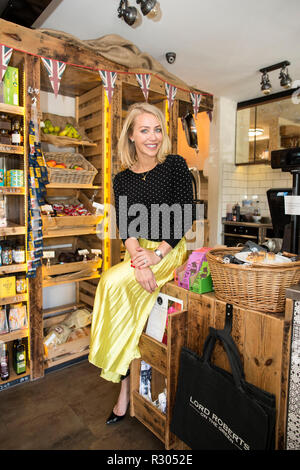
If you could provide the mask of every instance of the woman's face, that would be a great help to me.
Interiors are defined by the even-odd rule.
[[[132,134],[129,138],[134,141],[138,158],[143,157],[150,157],[155,158],[162,144],[163,137],[161,125],[157,117],[149,113],[144,113],[137,116],[135,120]]]

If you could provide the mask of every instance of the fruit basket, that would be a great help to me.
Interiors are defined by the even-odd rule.
[[[49,113],[43,113],[43,127],[41,124],[41,140],[45,142],[51,143],[57,147],[71,146],[78,145],[95,145],[88,137],[85,133],[85,131],[82,127],[81,128],[73,117],[69,117],[61,116]]]
[[[44,155],[47,166],[49,183],[81,184],[92,184],[95,177],[98,172],[94,166],[89,162],[79,153],[59,152],[45,152]],[[55,163],[54,162],[60,166],[51,166]]]
[[[229,263],[227,264],[222,261],[224,255],[233,255],[240,252],[242,248],[219,248],[210,250],[206,255],[210,270],[217,299],[242,307],[267,313],[280,313],[284,311],[285,305],[285,293],[286,289],[300,282],[300,261],[270,265],[270,264],[241,265]]]

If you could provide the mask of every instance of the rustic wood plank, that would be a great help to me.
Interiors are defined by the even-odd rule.
[[[149,429],[163,442],[165,442],[165,437],[166,417],[150,402],[144,398],[136,391],[132,393],[132,398],[134,405],[134,414],[136,418],[140,421]]]
[[[145,362],[149,364],[155,368],[164,375],[168,374],[167,373],[167,347],[163,343],[159,342],[153,338],[144,333],[140,337],[139,345],[139,349],[142,357]]]

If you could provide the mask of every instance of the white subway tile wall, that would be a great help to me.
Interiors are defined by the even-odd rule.
[[[226,217],[226,204],[234,204],[239,201],[240,206],[243,198],[246,195],[249,199],[256,195],[259,201],[262,217],[270,217],[266,191],[271,188],[292,188],[292,174],[283,172],[279,169],[274,170],[269,165],[254,165],[236,166],[230,163],[224,163],[223,168],[222,212],[222,217]]]

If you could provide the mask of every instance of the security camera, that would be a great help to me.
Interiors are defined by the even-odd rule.
[[[167,52],[166,55],[166,59],[169,64],[173,64],[175,62],[176,58],[176,53],[174,52]]]

